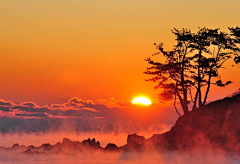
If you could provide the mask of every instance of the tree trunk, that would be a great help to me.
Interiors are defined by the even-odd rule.
[[[207,89],[205,95],[204,102],[203,100],[203,105],[205,105],[207,100],[208,94],[210,89],[211,81],[211,75],[209,75],[208,83],[206,84],[208,84]]]
[[[186,108],[186,103],[185,105],[184,101],[178,91],[177,90],[177,95],[180,101],[184,114],[188,113],[188,111],[189,113],[188,108]]]
[[[192,109],[193,110],[197,109],[196,108],[197,101],[198,97],[198,89],[197,89],[195,97],[194,102]]]
[[[199,89],[198,90],[198,101],[199,103],[198,104],[200,109],[202,105],[202,98],[201,89],[201,84],[199,82],[200,85],[198,85]]]
[[[200,62],[201,58],[201,53],[202,53],[200,49],[199,53],[198,64],[198,101],[199,109],[202,105],[202,99],[201,88],[201,84],[202,78],[201,80],[200,66],[201,60]]]
[[[176,111],[179,116],[181,117],[181,115],[178,111],[176,104],[176,98],[178,90],[177,91],[178,83],[176,83],[175,92],[174,105]]]
[[[180,85],[182,86],[183,96],[183,108],[184,114],[189,112],[188,107],[187,93],[187,89],[185,89],[185,85],[184,72],[185,66],[184,68],[185,64],[185,59],[187,52],[186,50],[185,52],[182,60],[182,64],[181,77],[181,81]],[[186,49],[187,51],[187,46]]]

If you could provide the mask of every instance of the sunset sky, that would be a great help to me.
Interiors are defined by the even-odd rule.
[[[126,135],[130,133],[139,133],[147,137],[155,133],[161,133],[167,131],[174,124],[178,117],[171,103],[160,103],[158,99],[160,91],[153,88],[156,84],[143,80],[151,77],[143,73],[149,65],[144,60],[157,51],[153,43],[159,43],[163,42],[167,49],[171,49],[175,41],[170,29],[177,28],[188,28],[196,32],[198,27],[219,28],[227,32],[229,27],[240,26],[240,0],[203,0],[199,1],[193,0],[150,0],[146,1],[128,0],[115,1],[111,0],[0,0],[0,52],[1,56],[0,65],[0,134],[1,139],[0,146],[9,146],[16,142],[24,144],[40,144],[44,142],[58,142],[62,136],[70,137],[74,135],[65,135],[65,132],[75,134],[89,132],[103,135],[102,140],[100,135],[91,135],[97,137],[103,143],[112,142],[121,145],[126,144]],[[225,88],[212,88],[209,97],[210,101],[222,98],[234,92],[240,87],[239,68],[231,67],[232,63],[228,61],[226,69],[221,69],[222,81],[230,80],[234,83]],[[136,96],[147,96],[152,102],[151,106],[143,106],[130,103]],[[15,132],[34,134],[49,132],[47,135],[52,137],[41,137],[44,135],[37,135],[30,139],[32,137],[19,136],[21,141],[17,141],[18,136],[7,137]],[[123,134],[124,139],[112,136],[105,137],[105,133]],[[64,132],[62,135],[51,135],[57,132]],[[156,56],[155,60],[161,59]]]
[[[189,28],[194,31],[199,27],[220,28],[226,31],[228,26],[232,27],[240,24],[239,13],[239,9],[240,1],[236,0],[222,1],[224,0],[200,1],[194,1],[186,0],[180,1],[174,0],[170,1],[156,0],[144,1],[128,0],[116,1],[104,0],[100,1],[96,0],[44,0],[40,1],[20,0],[1,0],[0,5],[0,19],[1,23],[0,44],[1,59],[0,72],[0,98],[18,103],[25,101],[32,101],[39,104],[62,103],[74,97],[93,100],[113,97],[117,99],[129,100],[138,95],[145,95],[152,99],[156,99],[159,92],[153,89],[154,84],[143,80],[149,77],[143,73],[148,65],[144,59],[156,51],[153,43],[158,43],[163,42],[169,49],[174,43],[174,38],[170,30],[175,27],[178,28]],[[225,71],[222,77],[231,77],[234,83],[226,89],[221,89],[225,96],[233,92],[240,87],[240,80],[237,69],[230,68],[228,71],[232,70],[236,71],[230,74]],[[210,95],[210,99],[221,98],[214,88]]]
[[[238,162],[240,149],[239,131],[240,63],[236,64],[232,59],[238,55],[240,62],[240,51],[239,34],[229,33],[229,27],[239,27],[234,30],[240,30],[240,0],[0,0],[0,163],[40,163],[68,163],[87,160],[81,163],[108,163],[104,160],[113,162],[111,158],[116,158],[117,163],[177,163],[229,163]],[[159,86],[164,88],[153,89],[158,84],[146,80],[154,77],[149,75],[154,68],[158,68],[158,80],[163,81]],[[176,36],[171,32],[174,28],[179,29],[183,40],[179,39],[178,47],[172,51],[176,42]],[[161,42],[167,53],[168,63],[163,56],[165,50],[158,55],[152,55],[161,49]],[[161,96],[166,99],[170,97],[171,101],[159,100],[161,91],[167,91]],[[227,33],[227,39],[223,38],[219,31]],[[190,29],[192,33],[186,36],[185,28]],[[227,60],[225,68],[221,68],[221,64]],[[231,57],[226,52],[236,52]],[[145,60],[150,56],[153,62],[148,60],[150,64]],[[146,73],[147,68],[156,65]],[[235,150],[238,157],[232,156]],[[225,156],[233,161],[224,160]],[[220,31],[208,30],[220,28]],[[209,93],[207,87],[211,89]]]
[[[151,77],[143,73],[149,65],[144,60],[157,51],[153,44],[163,42],[169,50],[175,42],[170,29],[177,28],[188,28],[195,31],[200,27],[219,28],[227,31],[229,27],[234,27],[240,24],[239,13],[238,9],[240,4],[239,0],[221,1],[178,1],[174,0],[170,1],[153,0],[147,1],[124,0],[120,1],[101,0],[103,1],[91,0],[86,1],[80,0],[44,0],[40,1],[20,0],[0,0],[0,20],[1,24],[0,43],[1,62],[0,69],[0,114],[1,132],[29,132],[66,130],[71,127],[77,132],[85,131],[122,132],[127,132],[152,131],[162,132],[169,128],[177,120],[177,115],[171,103],[158,103],[158,93],[162,90],[153,90],[156,84],[143,80]],[[224,97],[236,91],[240,86],[239,69],[231,66],[232,62],[227,62],[227,70],[221,70],[222,80],[231,80],[235,83],[225,88],[212,88],[209,97],[210,101]],[[131,104],[132,99],[140,95],[148,97],[154,103],[148,107],[143,107]]]

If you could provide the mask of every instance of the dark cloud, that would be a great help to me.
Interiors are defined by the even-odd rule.
[[[93,101],[91,100],[84,100],[76,98],[73,98],[66,102],[61,104],[53,104],[41,106],[33,102],[24,102],[17,104],[9,101],[1,100],[2,104],[0,107],[0,132],[4,133],[9,132],[34,132],[39,131],[43,132],[48,131],[73,131],[78,133],[83,132],[90,132],[94,131],[99,132],[136,132],[144,130],[162,130],[166,128],[165,124],[171,124],[177,117],[174,112],[176,111],[170,107],[165,107],[158,104],[154,104],[148,107],[144,107],[133,105],[130,102],[122,100],[110,99],[101,99]]]
[[[2,111],[9,112],[10,110],[10,108],[9,107],[1,106],[0,107],[1,112]]]
[[[15,106],[10,108],[15,109],[16,109],[27,112],[35,112],[46,113],[44,112],[49,113],[51,110],[49,108],[45,107],[36,108],[34,107],[20,106]]]
[[[19,116],[32,117],[41,117],[42,118],[47,117],[47,115],[43,113],[36,113],[32,114],[15,114],[15,116]]]

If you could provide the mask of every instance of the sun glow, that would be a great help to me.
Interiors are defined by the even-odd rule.
[[[151,100],[147,99],[149,98],[143,97],[136,97],[138,98],[134,98],[132,101],[133,104],[142,105],[148,106],[148,105],[152,104]]]

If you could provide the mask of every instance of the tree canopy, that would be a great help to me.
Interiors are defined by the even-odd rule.
[[[229,33],[223,32],[219,28],[215,29],[205,28],[199,28],[197,32],[195,33],[188,29],[173,29],[172,32],[175,37],[176,43],[171,51],[166,51],[164,48],[163,43],[158,44],[154,43],[158,51],[151,56],[160,55],[164,57],[164,61],[156,61],[149,57],[146,60],[150,65],[144,73],[154,76],[146,81],[157,82],[155,89],[159,88],[163,89],[159,96],[162,101],[174,100],[174,105],[176,112],[180,115],[175,102],[179,101],[183,112],[185,114],[191,110],[195,110],[206,104],[210,89],[212,85],[223,87],[233,83],[230,80],[225,82],[222,81],[219,71],[224,65],[226,61],[233,59],[236,64],[240,63],[240,27],[235,27],[229,28]],[[205,93],[203,93],[203,87],[204,89]]]

